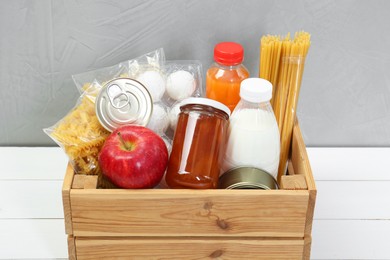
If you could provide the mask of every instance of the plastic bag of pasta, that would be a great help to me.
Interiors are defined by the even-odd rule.
[[[95,112],[95,105],[92,98],[96,96],[99,89],[97,84],[95,83],[85,90],[85,91],[78,100],[76,106],[63,118],[54,125],[48,128],[44,129],[44,132],[52,138],[59,146],[63,148],[69,159],[76,173],[81,174],[89,174],[96,175],[100,172],[98,161],[98,154],[106,138],[110,133],[102,127],[97,118]]]

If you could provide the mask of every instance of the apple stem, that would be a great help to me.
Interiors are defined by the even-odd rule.
[[[129,151],[131,150],[131,146],[128,145],[124,140],[120,132],[117,133],[117,134],[120,140],[120,141],[125,148],[125,149]]]

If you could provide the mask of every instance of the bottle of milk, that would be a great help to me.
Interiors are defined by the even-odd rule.
[[[272,96],[272,85],[269,81],[259,78],[249,78],[241,81],[240,92],[240,101],[234,110],[230,118],[230,125],[228,131],[228,138],[223,167],[224,172],[237,167],[247,166],[259,168],[269,173],[276,179],[278,170],[280,151],[280,137],[278,128],[274,113],[269,102]]]

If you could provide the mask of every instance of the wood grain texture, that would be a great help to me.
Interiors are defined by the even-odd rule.
[[[98,177],[96,174],[95,176],[89,175],[88,177],[87,175],[84,183],[84,189],[96,189],[97,187]]]
[[[304,245],[303,254],[303,258],[301,259],[306,260],[310,260],[311,252],[311,247],[312,239],[311,235],[306,235],[304,239]]]
[[[292,160],[288,160],[287,169],[288,175],[295,175],[295,173],[292,162],[290,161]]]
[[[154,190],[71,190],[72,219],[73,223],[73,235],[78,236],[220,236],[232,237],[236,236],[285,237],[298,237],[303,238],[309,196],[308,191],[259,190]]]
[[[76,174],[75,173],[74,178],[72,185],[72,189],[95,189],[97,188],[98,176],[96,175],[88,175],[80,174]]]
[[[307,185],[309,192],[309,198],[306,218],[305,231],[305,236],[311,235],[315,205],[316,199],[317,191],[315,183],[304,142],[298,122],[294,127],[292,141],[292,152],[291,159],[294,168],[295,174],[301,174],[305,176]]]
[[[71,260],[75,260],[77,259],[76,252],[75,238],[73,236],[69,235],[67,239],[68,245],[68,259]]]
[[[302,254],[304,243],[303,239],[297,240],[231,240],[205,239],[182,239],[178,238],[172,239],[150,239],[146,240],[140,239],[114,239],[110,240],[106,239],[78,239],[77,237],[76,242],[78,260],[101,259],[189,259],[249,259],[270,260],[274,259],[283,260],[287,260],[302,259]]]
[[[73,234],[71,207],[70,194],[70,192],[72,185],[74,175],[74,171],[71,165],[69,164],[68,164],[65,175],[62,190],[62,194],[63,206],[64,214],[65,228],[66,234],[70,235]]]
[[[281,181],[280,185],[281,189],[286,190],[307,190],[307,186],[306,182],[305,177],[304,175],[283,175],[285,176],[281,176]]]
[[[73,178],[73,180],[71,188],[74,189],[84,189],[84,187],[85,177],[88,175],[80,174],[75,174]]]
[[[295,174],[301,174],[305,176],[307,185],[309,190],[316,190],[315,183],[310,164],[307,153],[305,145],[300,128],[298,122],[294,127],[293,131],[292,142],[291,162],[292,162]]]
[[[313,221],[315,205],[316,202],[317,190],[309,190],[309,198],[307,211],[305,229],[305,236],[311,235],[312,231]]]

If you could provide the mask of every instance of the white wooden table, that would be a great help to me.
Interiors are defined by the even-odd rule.
[[[389,168],[390,154],[390,148],[307,148],[318,190],[313,231],[312,259],[390,259],[390,172]],[[0,259],[67,259],[67,247],[64,227],[61,194],[61,188],[67,162],[67,158],[60,148],[32,148],[0,147]]]

